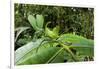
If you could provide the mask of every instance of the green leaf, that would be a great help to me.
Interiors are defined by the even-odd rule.
[[[21,60],[16,63],[17,65],[21,65],[32,64],[40,64],[47,63],[51,63],[54,59],[59,53],[62,49],[58,47],[51,47],[46,44],[46,45],[39,48],[38,52],[36,52],[36,49],[34,49],[29,53],[24,56]],[[63,59],[58,59],[61,60]],[[18,55],[17,54],[17,56],[18,56]],[[57,62],[57,61],[56,60],[56,62]]]
[[[31,57],[32,53],[31,55],[32,50],[38,47],[44,39],[38,39],[38,40],[34,42],[30,42],[27,44],[19,48],[15,51],[15,64],[19,64],[23,59],[24,58],[28,56],[29,58],[29,54]]]
[[[36,24],[36,20],[35,17],[34,17],[31,15],[29,15],[28,18],[29,22],[33,28],[33,29],[37,31],[38,29],[39,31],[39,29]]]
[[[56,34],[52,33],[54,32],[52,31],[48,28],[46,26],[45,31],[46,36],[49,36],[51,38],[56,38],[57,37]]]
[[[64,44],[70,43],[72,44],[68,47],[75,49],[77,51],[78,55],[82,56],[80,55],[85,56],[94,56],[94,41],[90,39],[87,39],[81,36],[70,34],[63,34],[63,36],[62,34],[58,40],[62,41]]]
[[[39,28],[42,28],[43,27],[44,19],[42,15],[38,15],[37,13],[36,18],[36,22],[38,23],[36,23]]]
[[[47,43],[42,45],[38,50],[38,52],[36,48],[39,47],[40,43],[44,40],[42,39],[40,39],[35,42],[31,42],[24,46],[23,46],[16,50],[15,55],[15,64],[18,65],[23,65],[32,64],[36,64],[51,63],[58,63],[67,61],[72,62],[73,60],[71,56],[68,52],[64,52],[66,51],[60,47],[52,46],[51,48],[50,44]],[[93,40],[90,40],[80,36],[69,34],[63,34],[65,35],[61,35],[59,39],[57,39],[65,44],[65,46],[67,46],[66,42],[68,41],[72,43],[72,45],[68,46],[70,49],[72,48],[76,50],[79,54],[77,54],[79,55],[75,54],[76,57],[81,57],[79,56],[83,57],[86,56],[90,56],[90,52],[91,53],[93,57],[93,55],[94,51],[93,53],[93,44],[94,46]]]
[[[53,33],[55,33],[58,37],[60,28],[61,27],[57,26],[53,28]]]
[[[49,21],[45,26],[45,32],[46,36],[47,36],[54,39],[54,38],[58,38],[59,26],[57,26],[52,30],[51,30],[46,26],[51,23]]]
[[[53,60],[51,63],[64,63],[68,61],[70,57],[71,60],[72,58],[69,54],[69,53],[64,50],[62,50]]]
[[[60,59],[61,58],[63,58],[63,56],[60,56],[61,57],[58,56],[59,54],[62,55],[62,54],[59,53],[61,52],[64,50],[62,48],[54,46],[52,47],[51,48],[50,44],[47,43],[42,45],[38,50],[38,52],[36,48],[38,47],[40,42],[41,42],[41,40],[37,40],[37,41],[33,43],[33,42],[28,43],[27,45],[23,46],[20,48],[16,50],[15,55],[15,64],[17,65],[21,65],[36,64],[51,63],[63,62],[64,60],[65,59]],[[55,58],[57,59],[55,61]],[[58,58],[56,58],[56,57],[58,57]]]
[[[15,43],[17,39],[22,32],[30,28],[28,27],[19,27],[14,30],[17,32],[15,39]]]
[[[53,56],[60,48],[54,47],[50,47],[44,48],[46,47],[43,47],[39,48],[38,52],[35,51],[37,50],[33,50],[30,54],[31,55],[28,55],[21,60],[18,64],[19,65],[33,64],[40,64],[47,63]]]

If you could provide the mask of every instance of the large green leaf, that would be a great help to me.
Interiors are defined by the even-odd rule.
[[[71,48],[72,48],[76,50],[78,54],[78,55],[87,56],[94,56],[94,41],[89,39],[87,39],[81,36],[70,34],[63,34],[63,36],[62,34],[58,40],[61,40],[63,43],[67,45],[67,43],[68,43],[72,44],[68,47]]]
[[[26,45],[25,45],[21,47],[15,51],[15,64],[18,65],[34,64],[38,64],[49,63],[53,63],[56,61],[52,61],[58,56],[56,55],[60,55],[59,54],[63,49],[59,47],[53,46],[54,47],[49,46],[51,45],[47,43],[42,45],[43,46],[39,47],[38,51],[37,48],[39,45],[43,40],[39,39],[41,40],[37,40],[36,42],[31,42]],[[61,59],[57,58],[56,62],[62,61],[64,59]],[[58,44],[53,44],[56,45]]]
[[[44,39],[38,39],[38,40],[34,42],[30,42],[27,44],[19,48],[15,51],[15,64],[20,64],[18,63],[22,61],[20,60],[24,60],[22,59],[24,58],[28,55],[29,58],[29,55],[33,49],[37,48],[41,43],[43,40]]]
[[[50,44],[47,43],[42,45],[38,50],[38,52],[36,48],[38,47],[43,40],[41,39],[39,39],[35,42],[31,42],[24,46],[23,46],[16,50],[15,55],[15,64],[18,65],[23,65],[32,64],[36,64],[51,63],[56,63],[67,62],[68,60],[68,62],[72,61],[70,62],[75,61],[71,58],[73,57],[69,54],[71,53],[66,52],[63,48],[64,47],[57,47],[55,46],[59,44],[53,44],[56,45],[51,47]],[[94,52],[93,51],[93,44],[94,46],[93,40],[89,40],[80,36],[69,34],[64,34],[63,36],[62,34],[58,40],[62,42],[67,46],[67,40],[70,44],[71,43],[73,44],[68,47],[71,49],[72,49],[72,48],[76,50],[79,54],[77,55],[76,53],[75,55],[77,58],[87,56],[93,56]],[[78,59],[81,61],[84,61],[82,60]]]
[[[54,55],[60,48],[54,47],[50,47],[44,48],[46,47],[43,47],[39,48],[38,52],[35,51],[37,50],[32,50],[31,53],[26,56],[20,61],[16,64],[20,65],[25,64],[23,65],[28,64],[37,64],[50,63],[47,61],[53,61],[51,60],[50,60]]]

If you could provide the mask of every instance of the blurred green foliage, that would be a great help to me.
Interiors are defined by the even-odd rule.
[[[28,4],[20,4],[16,3],[14,6],[14,18],[15,22],[14,20],[15,32],[14,30],[15,36],[15,50],[16,50],[22,46],[22,52],[23,50],[24,45],[26,45],[31,42],[33,42],[32,46],[34,46],[36,45],[33,45],[35,40],[35,39],[42,38],[42,37],[46,38],[47,37],[43,36],[46,33],[46,35],[52,38],[53,38],[57,39],[59,35],[63,35],[64,33],[66,34],[71,33],[73,36],[71,39],[75,41],[75,44],[76,42],[77,44],[76,39],[78,39],[79,42],[78,44],[86,45],[86,43],[88,47],[90,41],[90,46],[93,46],[94,44],[94,42],[87,40],[82,41],[83,39],[82,40],[77,38],[76,36],[73,35],[73,34],[80,35],[84,37],[88,39],[92,39],[93,41],[94,37],[94,8],[83,7],[79,7],[57,6],[44,5]],[[81,51],[82,51],[82,52],[87,54],[87,52],[88,52],[90,48],[85,51],[83,50],[86,50],[82,48],[81,50],[81,48],[77,50]],[[35,29],[35,25],[41,29],[39,32],[39,30],[36,32],[37,29]],[[64,37],[60,40],[62,41],[67,38],[69,37]],[[27,47],[29,48],[31,46],[30,43]],[[90,55],[87,56],[86,55],[86,59],[91,58],[87,57]],[[73,51],[75,53],[76,50],[72,49],[74,50],[70,50]],[[44,34],[43,33],[44,29],[46,29]],[[89,53],[93,54],[94,53],[90,51]],[[48,25],[48,28],[47,28],[44,26]],[[60,30],[60,33],[58,33],[58,30]],[[25,48],[24,52],[26,49],[27,51],[25,52],[29,51]],[[81,56],[83,57],[79,57],[81,58],[85,58],[85,57]],[[93,60],[93,55],[91,59],[92,60]],[[40,24],[35,24],[38,22]],[[92,49],[93,51],[93,47],[91,47]],[[50,43],[51,45],[53,44],[51,43]],[[64,46],[63,46],[63,47],[67,48]],[[42,36],[41,36],[39,35],[43,35]],[[68,59],[71,61],[69,58]],[[68,60],[64,61],[65,62]],[[33,21],[31,20],[35,20]],[[76,37],[75,39],[74,37]],[[47,50],[46,48],[45,50]],[[36,23],[35,21],[36,20]],[[42,25],[43,24],[45,25]],[[79,37],[81,38],[80,36]],[[73,41],[72,42],[74,43]]]
[[[32,28],[24,32],[25,35],[19,36],[22,38],[23,36],[23,38],[31,40],[33,35],[34,35],[34,31],[29,23],[28,19],[28,15],[32,14],[31,15],[41,14],[43,15],[45,20],[44,21],[45,26],[47,22],[51,22],[52,23],[48,26],[52,28],[56,26],[57,25],[59,25],[61,29],[60,32],[61,33],[71,33],[83,36],[84,37],[89,39],[93,39],[94,37],[94,9],[92,8],[76,7],[72,7],[56,6],[42,5],[26,4],[17,4],[17,2],[14,6],[14,13],[15,19],[14,17],[15,21],[15,28],[20,27],[30,27]],[[19,41],[20,42],[22,39]],[[17,43],[16,45],[18,45]],[[25,41],[26,43],[26,40]]]

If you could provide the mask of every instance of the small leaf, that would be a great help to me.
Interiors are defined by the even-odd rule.
[[[58,36],[52,31],[48,28],[46,26],[45,30],[45,34],[51,38],[57,38]]]
[[[34,30],[37,30],[35,31],[39,30],[39,29],[36,24],[36,20],[35,17],[34,17],[31,15],[29,15],[28,18],[29,21]]]
[[[58,30],[56,29],[59,27],[56,27],[52,30],[51,30],[46,26],[51,23],[49,21],[45,26],[45,32],[46,36],[49,36],[51,38],[58,38],[58,33],[57,35]]]
[[[42,28],[43,27],[44,19],[42,15],[38,15],[37,13],[36,18],[36,22],[38,23],[36,23],[39,28]]]
[[[55,33],[58,37],[60,28],[61,27],[57,26],[53,28],[53,33]]]

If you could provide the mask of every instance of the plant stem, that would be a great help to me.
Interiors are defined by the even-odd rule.
[[[60,52],[61,54],[61,52],[64,48],[63,47],[57,51],[46,63],[50,63]]]
[[[70,49],[70,48],[62,43],[60,43],[61,47],[62,45],[64,49],[69,52],[72,57],[74,61],[78,61],[78,60]]]

